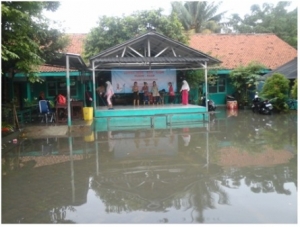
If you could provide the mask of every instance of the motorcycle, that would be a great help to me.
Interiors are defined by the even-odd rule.
[[[268,101],[270,100],[263,100],[260,98],[254,98],[253,101],[252,105],[252,109],[253,113],[257,113],[255,112],[262,114],[266,114],[271,115],[272,113],[273,105]]]
[[[216,110],[216,106],[213,100],[209,100],[208,98],[206,102],[206,98],[204,95],[203,97],[201,97],[202,102],[202,106],[206,106],[207,104],[208,108],[208,111],[214,111]]]

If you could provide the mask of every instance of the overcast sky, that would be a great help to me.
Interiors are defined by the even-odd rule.
[[[67,33],[88,33],[90,29],[96,26],[99,17],[104,15],[111,16],[117,16],[128,15],[135,11],[153,9],[163,8],[165,14],[169,14],[171,10],[170,0],[116,0],[94,1],[88,0],[82,1],[72,0],[74,1],[67,0],[61,1],[61,5],[55,13],[47,12],[44,14],[52,20],[57,20],[61,22]],[[233,0],[224,0],[220,8],[219,7],[220,12],[227,11],[229,15],[233,13],[238,13],[242,16],[250,12],[250,6],[257,4],[261,5],[265,1],[259,0],[251,0],[253,1],[245,0],[241,1]],[[292,3],[292,8],[297,7],[297,1],[293,0]],[[271,3],[271,2],[276,4],[279,0],[269,0],[265,2]]]

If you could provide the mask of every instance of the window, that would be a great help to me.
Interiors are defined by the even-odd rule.
[[[57,95],[57,94],[61,94],[66,95],[67,93],[67,89],[66,80],[64,79],[60,79],[56,80],[47,80],[47,89],[48,95],[49,97],[53,97]],[[75,79],[71,79],[70,82],[70,96],[75,97],[77,96],[77,82]]]
[[[209,92],[210,93],[222,93],[226,92],[226,78],[221,77],[220,76],[215,84],[208,84]]]

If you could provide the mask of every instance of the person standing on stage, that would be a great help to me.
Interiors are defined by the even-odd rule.
[[[180,91],[182,94],[182,104],[184,105],[188,105],[188,96],[190,89],[190,88],[186,80],[183,80],[183,83]]]
[[[146,101],[149,106],[149,88],[147,82],[144,82],[144,86],[142,87],[143,97],[143,102],[145,106]]]
[[[104,107],[107,103],[104,101],[105,93],[105,86],[103,85],[99,85],[96,90],[99,96],[99,106],[103,106],[104,104]]]
[[[153,81],[153,84],[151,92],[152,92],[153,100],[153,105],[156,104],[158,104],[160,97],[160,96],[159,92],[158,87],[155,81]]]
[[[168,83],[169,87],[169,92],[168,90],[169,94],[169,103],[172,103],[173,105],[175,97],[175,93],[171,82]]]
[[[139,107],[139,89],[137,83],[138,82],[134,82],[134,84],[132,88],[133,96],[133,104],[135,107],[136,103]]]
[[[110,81],[107,81],[106,84],[107,85],[106,90],[105,96],[107,97],[108,108],[111,109],[113,109],[112,104],[112,103],[111,99],[114,94],[113,86],[111,85]]]

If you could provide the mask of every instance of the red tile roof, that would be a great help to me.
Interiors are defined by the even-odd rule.
[[[205,53],[222,61],[221,67],[225,69],[233,69],[241,65],[245,66],[252,61],[256,61],[261,63],[270,69],[274,69],[288,62],[297,57],[297,50],[279,38],[274,34],[211,34],[207,35],[203,34],[195,34],[190,37],[189,46],[197,50]]]
[[[79,54],[82,55],[84,51],[84,41],[86,38],[87,34],[71,33],[73,34],[67,34],[70,38],[70,44],[67,48],[67,53]]]
[[[41,65],[39,69],[40,71],[41,72],[64,72],[66,71],[66,67],[59,66],[43,65],[42,66]],[[70,71],[74,71],[74,70],[71,70],[70,68]],[[77,71],[76,69],[75,72],[76,71]]]
[[[66,35],[68,35],[70,39],[70,43],[67,47],[65,51],[67,53],[78,54],[82,56],[82,55],[84,51],[84,41],[87,35],[87,34],[74,33],[70,34],[72,33],[68,34]],[[66,69],[65,67],[53,66],[48,65],[44,65],[39,68],[40,72],[62,72],[66,71]],[[70,71],[78,71],[76,70],[71,70],[70,68]]]
[[[224,69],[233,69],[241,65],[247,65],[252,61],[256,61],[261,63],[270,69],[274,69],[288,62],[297,57],[297,50],[279,38],[274,34],[195,34],[190,37],[189,46],[197,50],[205,53],[222,61],[221,67]],[[75,34],[68,34],[71,41],[66,50],[67,53],[79,54],[82,55],[84,50],[84,41],[87,35],[85,34],[73,33]],[[65,67],[41,66],[40,69],[41,72],[60,72],[65,71]]]

